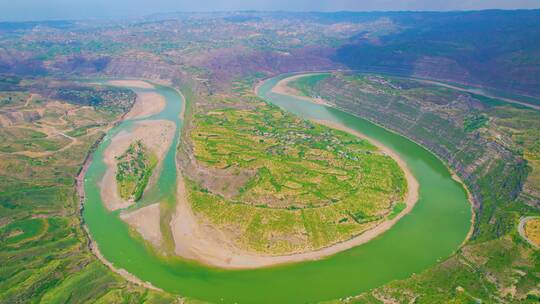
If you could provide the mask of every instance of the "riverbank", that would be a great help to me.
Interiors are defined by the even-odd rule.
[[[166,103],[164,97],[154,92],[139,92],[137,95],[137,101],[134,106],[128,114],[126,118],[129,119],[138,119],[148,117],[155,114],[160,113],[165,107]]]
[[[92,146],[88,152],[82,165],[76,177],[75,184],[76,191],[79,199],[79,212],[83,221],[81,221],[81,226],[88,238],[88,247],[94,256],[99,260],[113,272],[119,275],[131,283],[142,286],[146,288],[158,291],[164,291],[161,289],[156,287],[149,282],[146,282],[140,279],[123,268],[117,268],[109,261],[104,257],[99,249],[98,245],[94,240],[84,219],[83,212],[84,212],[85,190],[84,185],[87,172],[93,160],[94,154],[98,146],[102,144],[105,137],[105,135],[99,138]],[[107,132],[125,120],[129,112],[124,114],[119,118],[110,124],[104,131]],[[151,86],[153,89],[153,86],[143,81],[137,81],[136,85]],[[133,85],[134,83],[131,79],[128,83]],[[121,83],[123,81],[117,81]]]
[[[333,108],[344,112],[348,112],[346,110],[333,105],[321,98],[312,98],[305,96],[299,96],[300,92],[289,86],[291,82],[303,77],[317,75],[332,73],[334,71],[314,71],[316,72],[297,73],[279,80],[275,86],[271,90],[271,92],[296,98],[320,105]],[[442,158],[425,146],[424,148],[429,151],[441,161],[444,163],[447,169],[451,174],[453,180],[454,180],[462,186],[466,193],[472,215],[470,221],[471,225],[466,237],[463,241],[460,246],[461,247],[471,238],[474,233],[474,228],[476,217],[476,208],[479,208],[478,202],[473,194],[458,174],[448,165],[447,161]],[[409,78],[411,79],[434,85],[440,85],[445,87],[473,93],[473,91],[468,91],[464,89],[432,80],[413,78]],[[398,133],[374,122],[371,122],[382,128],[401,136],[406,136]],[[257,95],[260,87],[264,82],[262,81],[255,86],[254,91]],[[474,93],[482,95],[483,93],[474,91]],[[410,79],[400,76],[393,76],[401,78]],[[495,99],[499,97],[491,97]],[[414,141],[414,140],[409,138],[409,140]]]
[[[142,80],[133,79],[131,80],[111,80],[107,82],[107,84],[115,86],[132,88],[147,89],[154,89],[155,87],[151,84],[147,82]]]
[[[187,198],[186,187],[180,175],[178,182],[177,203],[176,211],[170,223],[176,247],[176,254],[185,258],[194,260],[207,265],[229,269],[248,269],[320,259],[330,256],[342,251],[364,244],[388,230],[404,216],[412,210],[419,197],[418,191],[419,187],[418,182],[410,171],[405,162],[393,151],[380,143],[369,138],[358,132],[341,125],[327,121],[315,121],[331,128],[338,129],[359,137],[368,139],[383,152],[394,159],[404,173],[407,183],[407,190],[404,201],[407,207],[392,219],[387,220],[368,230],[348,240],[317,250],[288,255],[274,256],[255,255],[239,249],[232,244],[223,233],[212,228],[196,217]],[[287,82],[282,82],[280,89],[284,90]]]
[[[526,231],[525,227],[528,221],[535,220],[539,220],[540,218],[540,217],[536,216],[530,216],[528,217],[522,217],[520,220],[518,227],[518,232],[521,237],[534,248],[538,250],[540,250],[540,246],[528,237]]]
[[[110,144],[104,152],[104,162],[106,166],[106,171],[100,184],[102,200],[107,209],[112,210],[122,209],[128,207],[134,203],[133,201],[124,200],[119,197],[116,175],[117,171],[117,158],[125,152],[133,142],[139,140],[153,153],[157,156],[157,165],[153,172],[159,172],[161,167],[162,162],[174,138],[176,127],[173,122],[165,120],[148,120],[146,121],[138,121],[129,132],[123,131],[115,135],[111,140]]]
[[[160,216],[161,212],[159,203],[153,203],[153,204],[146,206],[140,208],[130,212],[122,212],[119,217],[138,232],[143,238],[154,246],[158,247],[161,246],[163,239],[160,226]]]
[[[148,117],[155,114],[160,113],[165,108],[166,104],[165,98],[159,94],[155,92],[138,92],[135,103],[128,113],[126,114],[125,119],[138,119]],[[155,89],[155,86],[147,82],[140,80],[112,80],[107,82],[106,84],[120,87],[135,88],[139,89],[150,90]]]
[[[134,229],[120,219],[117,212],[110,212],[103,205],[98,184],[104,173],[103,153],[106,147],[99,146],[86,176],[85,186],[86,190],[85,206],[83,214],[85,223],[103,255],[116,268],[126,270],[144,282],[148,282],[168,292],[212,302],[230,302],[263,303],[269,299],[282,303],[317,302],[325,299],[340,298],[359,293],[404,276],[419,272],[455,251],[463,240],[469,228],[469,207],[462,189],[447,175],[448,170],[434,155],[402,136],[398,136],[380,127],[344,113],[332,113],[313,103],[306,103],[300,107],[298,103],[268,93],[279,79],[275,78],[264,83],[261,87],[259,96],[305,119],[319,119],[335,121],[349,126],[354,121],[354,129],[369,135],[390,147],[403,158],[421,185],[421,199],[410,213],[389,230],[362,246],[358,246],[331,256],[312,261],[251,270],[228,271],[207,266],[178,257],[164,258],[149,248],[149,244],[133,234]],[[167,99],[166,111],[155,116],[176,121],[180,117],[182,99],[173,89],[156,86],[156,90]],[[155,185],[166,192],[167,196],[176,194],[177,169],[167,155],[162,175],[169,178]],[[129,131],[134,122],[120,125],[121,130]],[[174,177],[171,190],[168,183]],[[176,212],[176,206],[172,205],[172,212]],[[206,228],[202,221],[199,227]],[[440,236],[434,240],[433,235]]]
[[[326,106],[332,106],[321,98],[314,98],[306,96],[301,95],[299,91],[288,85],[292,82],[300,78],[307,76],[326,74],[328,73],[318,73],[314,72],[316,73],[299,74],[281,79],[277,83],[272,89],[272,92],[279,94],[290,96],[318,104]],[[254,91],[257,92],[258,86],[257,84]]]

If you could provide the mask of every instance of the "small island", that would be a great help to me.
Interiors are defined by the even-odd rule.
[[[120,197],[125,200],[138,201],[141,197],[147,185],[153,170],[157,163],[157,156],[151,153],[145,145],[139,140],[137,140],[129,146],[129,148],[121,155],[117,159],[117,169],[116,178]]]

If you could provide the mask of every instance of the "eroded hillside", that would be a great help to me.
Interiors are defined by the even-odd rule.
[[[447,162],[466,180],[475,199],[476,220],[472,240],[455,255],[440,265],[408,281],[397,282],[363,295],[354,300],[362,303],[370,299],[393,299],[399,302],[419,297],[428,302],[443,300],[428,288],[414,286],[429,281],[446,286],[454,279],[456,291],[446,290],[454,297],[461,299],[494,298],[508,301],[534,299],[537,291],[529,285],[539,279],[533,270],[538,264],[537,253],[518,239],[516,228],[520,217],[525,214],[536,214],[539,202],[537,185],[538,171],[538,152],[540,111],[452,89],[422,81],[370,74],[337,74],[307,76],[291,82],[289,86],[298,94],[318,98],[331,106],[339,108],[382,125],[421,143]],[[462,276],[472,270],[474,275],[468,279]],[[479,281],[483,287],[479,290],[475,286]],[[451,276],[442,275],[451,270]]]

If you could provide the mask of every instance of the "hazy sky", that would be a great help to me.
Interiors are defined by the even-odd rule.
[[[540,0],[410,0],[406,1],[392,0],[0,0],[0,21],[25,20],[63,19],[75,19],[88,18],[141,16],[159,12],[190,11],[241,10],[281,10],[304,11],[333,11],[346,10],[361,11],[384,10],[469,10],[495,8],[507,9],[526,8],[540,8]]]

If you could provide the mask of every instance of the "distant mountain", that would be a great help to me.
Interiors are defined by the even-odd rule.
[[[368,69],[454,81],[496,88],[540,97],[540,10],[528,10],[506,11],[493,10],[488,11],[435,13],[433,12],[389,13],[385,15],[399,26],[399,32],[380,37],[376,41],[370,40],[368,35],[353,37],[337,50],[335,60],[355,69]],[[342,18],[349,20],[353,17],[346,15]],[[360,14],[358,18],[364,18],[364,14]]]
[[[57,21],[49,21],[15,22],[0,22],[0,32],[4,31],[25,30],[30,30],[38,26],[48,27],[52,28],[61,29],[67,29],[74,25],[72,21],[66,21],[59,20]]]

